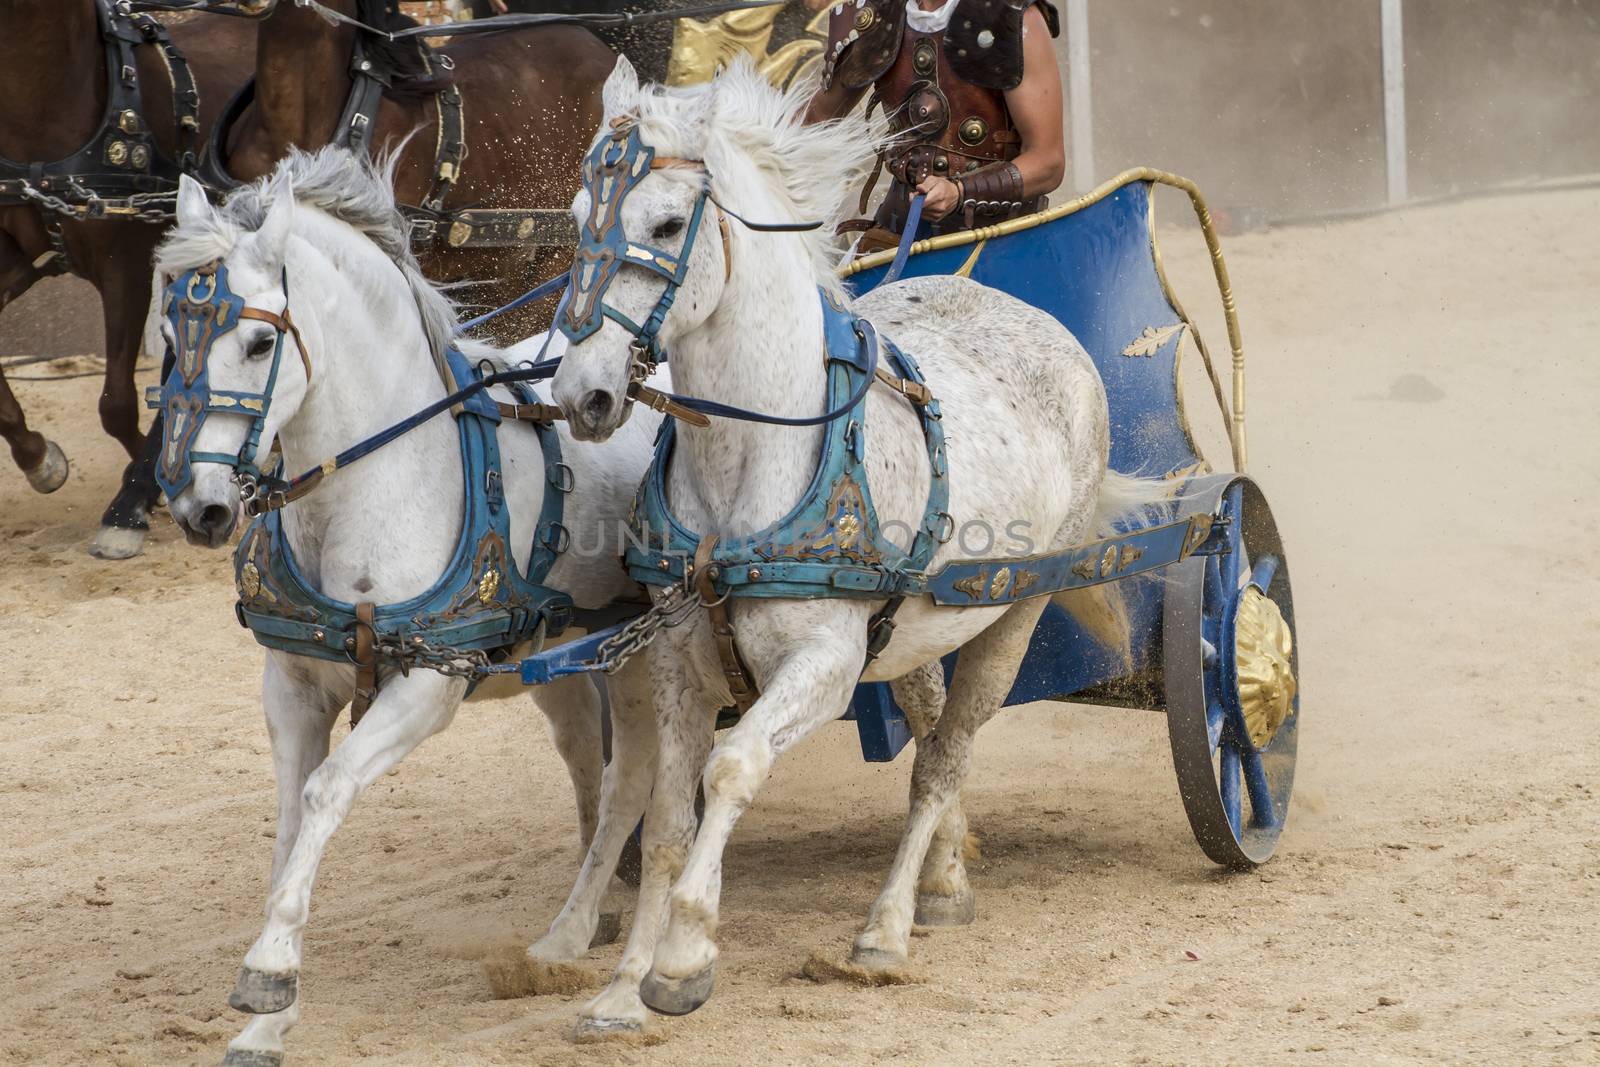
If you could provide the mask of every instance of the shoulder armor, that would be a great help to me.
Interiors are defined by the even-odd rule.
[[[829,89],[836,79],[851,90],[866,88],[889,70],[899,52],[904,31],[905,15],[904,0],[843,0],[834,4],[829,19],[829,36],[822,86]]]
[[[963,0],[946,31],[944,47],[946,59],[954,73],[962,80],[983,88],[1006,91],[1016,88],[1023,78],[1023,54],[1022,39],[1023,19],[1027,9],[1037,3],[1052,37],[1059,37],[1059,20],[1055,7],[1046,0]]]

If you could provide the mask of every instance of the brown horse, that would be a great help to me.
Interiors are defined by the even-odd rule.
[[[577,185],[580,160],[600,116],[600,89],[615,63],[615,54],[587,30],[574,25],[557,25],[463,38],[425,56],[414,41],[390,42],[345,23],[332,25],[313,8],[266,0],[257,38],[255,99],[226,132],[223,165],[232,178],[250,180],[270,173],[291,146],[314,150],[341,135],[341,118],[353,87],[352,58],[358,45],[371,69],[387,82],[366,139],[375,152],[405,144],[396,174],[397,200],[419,206],[437,186],[442,109],[437,91],[452,86],[461,98],[463,161],[443,203],[446,212],[461,209],[566,208]],[[457,291],[458,297],[486,307],[500,306],[570,262],[572,246],[451,247],[446,223],[432,240],[417,242],[422,269],[436,282],[480,282]],[[326,7],[384,30],[399,25],[386,0],[324,0]],[[548,323],[549,306],[508,314],[489,329],[498,341],[518,340]]]
[[[88,280],[101,294],[107,363],[99,410],[102,427],[124,447],[132,459],[92,552],[112,559],[135,555],[142,545],[148,512],[157,495],[149,462],[139,462],[146,438],[139,431],[139,403],[133,374],[150,297],[150,255],[166,226],[136,221],[61,221],[61,258],[46,226],[52,217],[31,204],[0,207],[0,310],[42,277],[67,270]],[[5,0],[0,38],[0,157],[20,163],[51,162],[70,157],[95,136],[106,117],[111,72],[93,0]],[[228,20],[172,24],[171,39],[188,59],[199,93],[201,131],[206,130],[243,74],[237,57],[248,47],[248,27]],[[67,480],[68,463],[60,447],[29,427],[22,410],[0,371],[0,434],[8,442],[14,459],[36,491],[51,492]],[[154,44],[134,48],[141,114],[160,152],[173,160],[179,142],[172,81],[164,55]]]

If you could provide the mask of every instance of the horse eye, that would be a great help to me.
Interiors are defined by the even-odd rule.
[[[654,240],[661,240],[668,239],[678,234],[684,229],[685,221],[680,217],[674,217],[666,220],[655,227],[652,236]]]
[[[251,341],[247,349],[247,357],[256,358],[264,357],[272,351],[276,338],[270,334],[261,334]]]

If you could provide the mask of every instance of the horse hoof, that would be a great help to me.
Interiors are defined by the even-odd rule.
[[[945,927],[971,924],[976,919],[975,894],[968,888],[956,895],[917,894],[914,918],[915,925],[925,927]]]
[[[131,529],[108,526],[102,526],[88,551],[91,556],[104,560],[121,560],[136,557],[142,553],[148,531],[147,529]]]
[[[53,441],[47,441],[45,456],[35,468],[26,472],[27,479],[32,488],[43,495],[55,492],[68,480],[70,465],[62,449]]]
[[[285,1010],[295,1003],[297,995],[298,974],[278,976],[244,967],[241,971],[235,990],[228,998],[229,1005],[236,1010],[251,1014],[270,1014]]]
[[[643,1025],[639,1021],[623,1018],[579,1018],[573,1032],[573,1040],[580,1043],[599,1042],[614,1038],[634,1036],[643,1032]]]
[[[641,983],[640,996],[647,1007],[660,1014],[671,1016],[688,1015],[702,1006],[709,1000],[714,986],[715,963],[684,979],[665,978],[652,970]]]
[[[614,943],[620,938],[622,930],[622,920],[619,913],[600,913],[598,920],[598,924],[589,945],[590,949]]]
[[[909,966],[909,960],[907,956],[880,949],[857,946],[852,949],[850,959],[851,963],[865,971],[888,973],[904,972]]]
[[[274,1051],[228,1048],[222,1062],[222,1067],[282,1067],[285,1053]]]

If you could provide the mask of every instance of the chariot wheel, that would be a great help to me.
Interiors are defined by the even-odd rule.
[[[1219,511],[1229,551],[1214,555],[1197,555],[1168,569],[1163,622],[1163,663],[1169,735],[1182,800],[1196,840],[1210,860],[1234,869],[1249,869],[1272,856],[1287,818],[1295,768],[1299,719],[1298,656],[1290,576],[1278,530],[1263,494],[1253,481],[1238,476],[1222,491]]]

